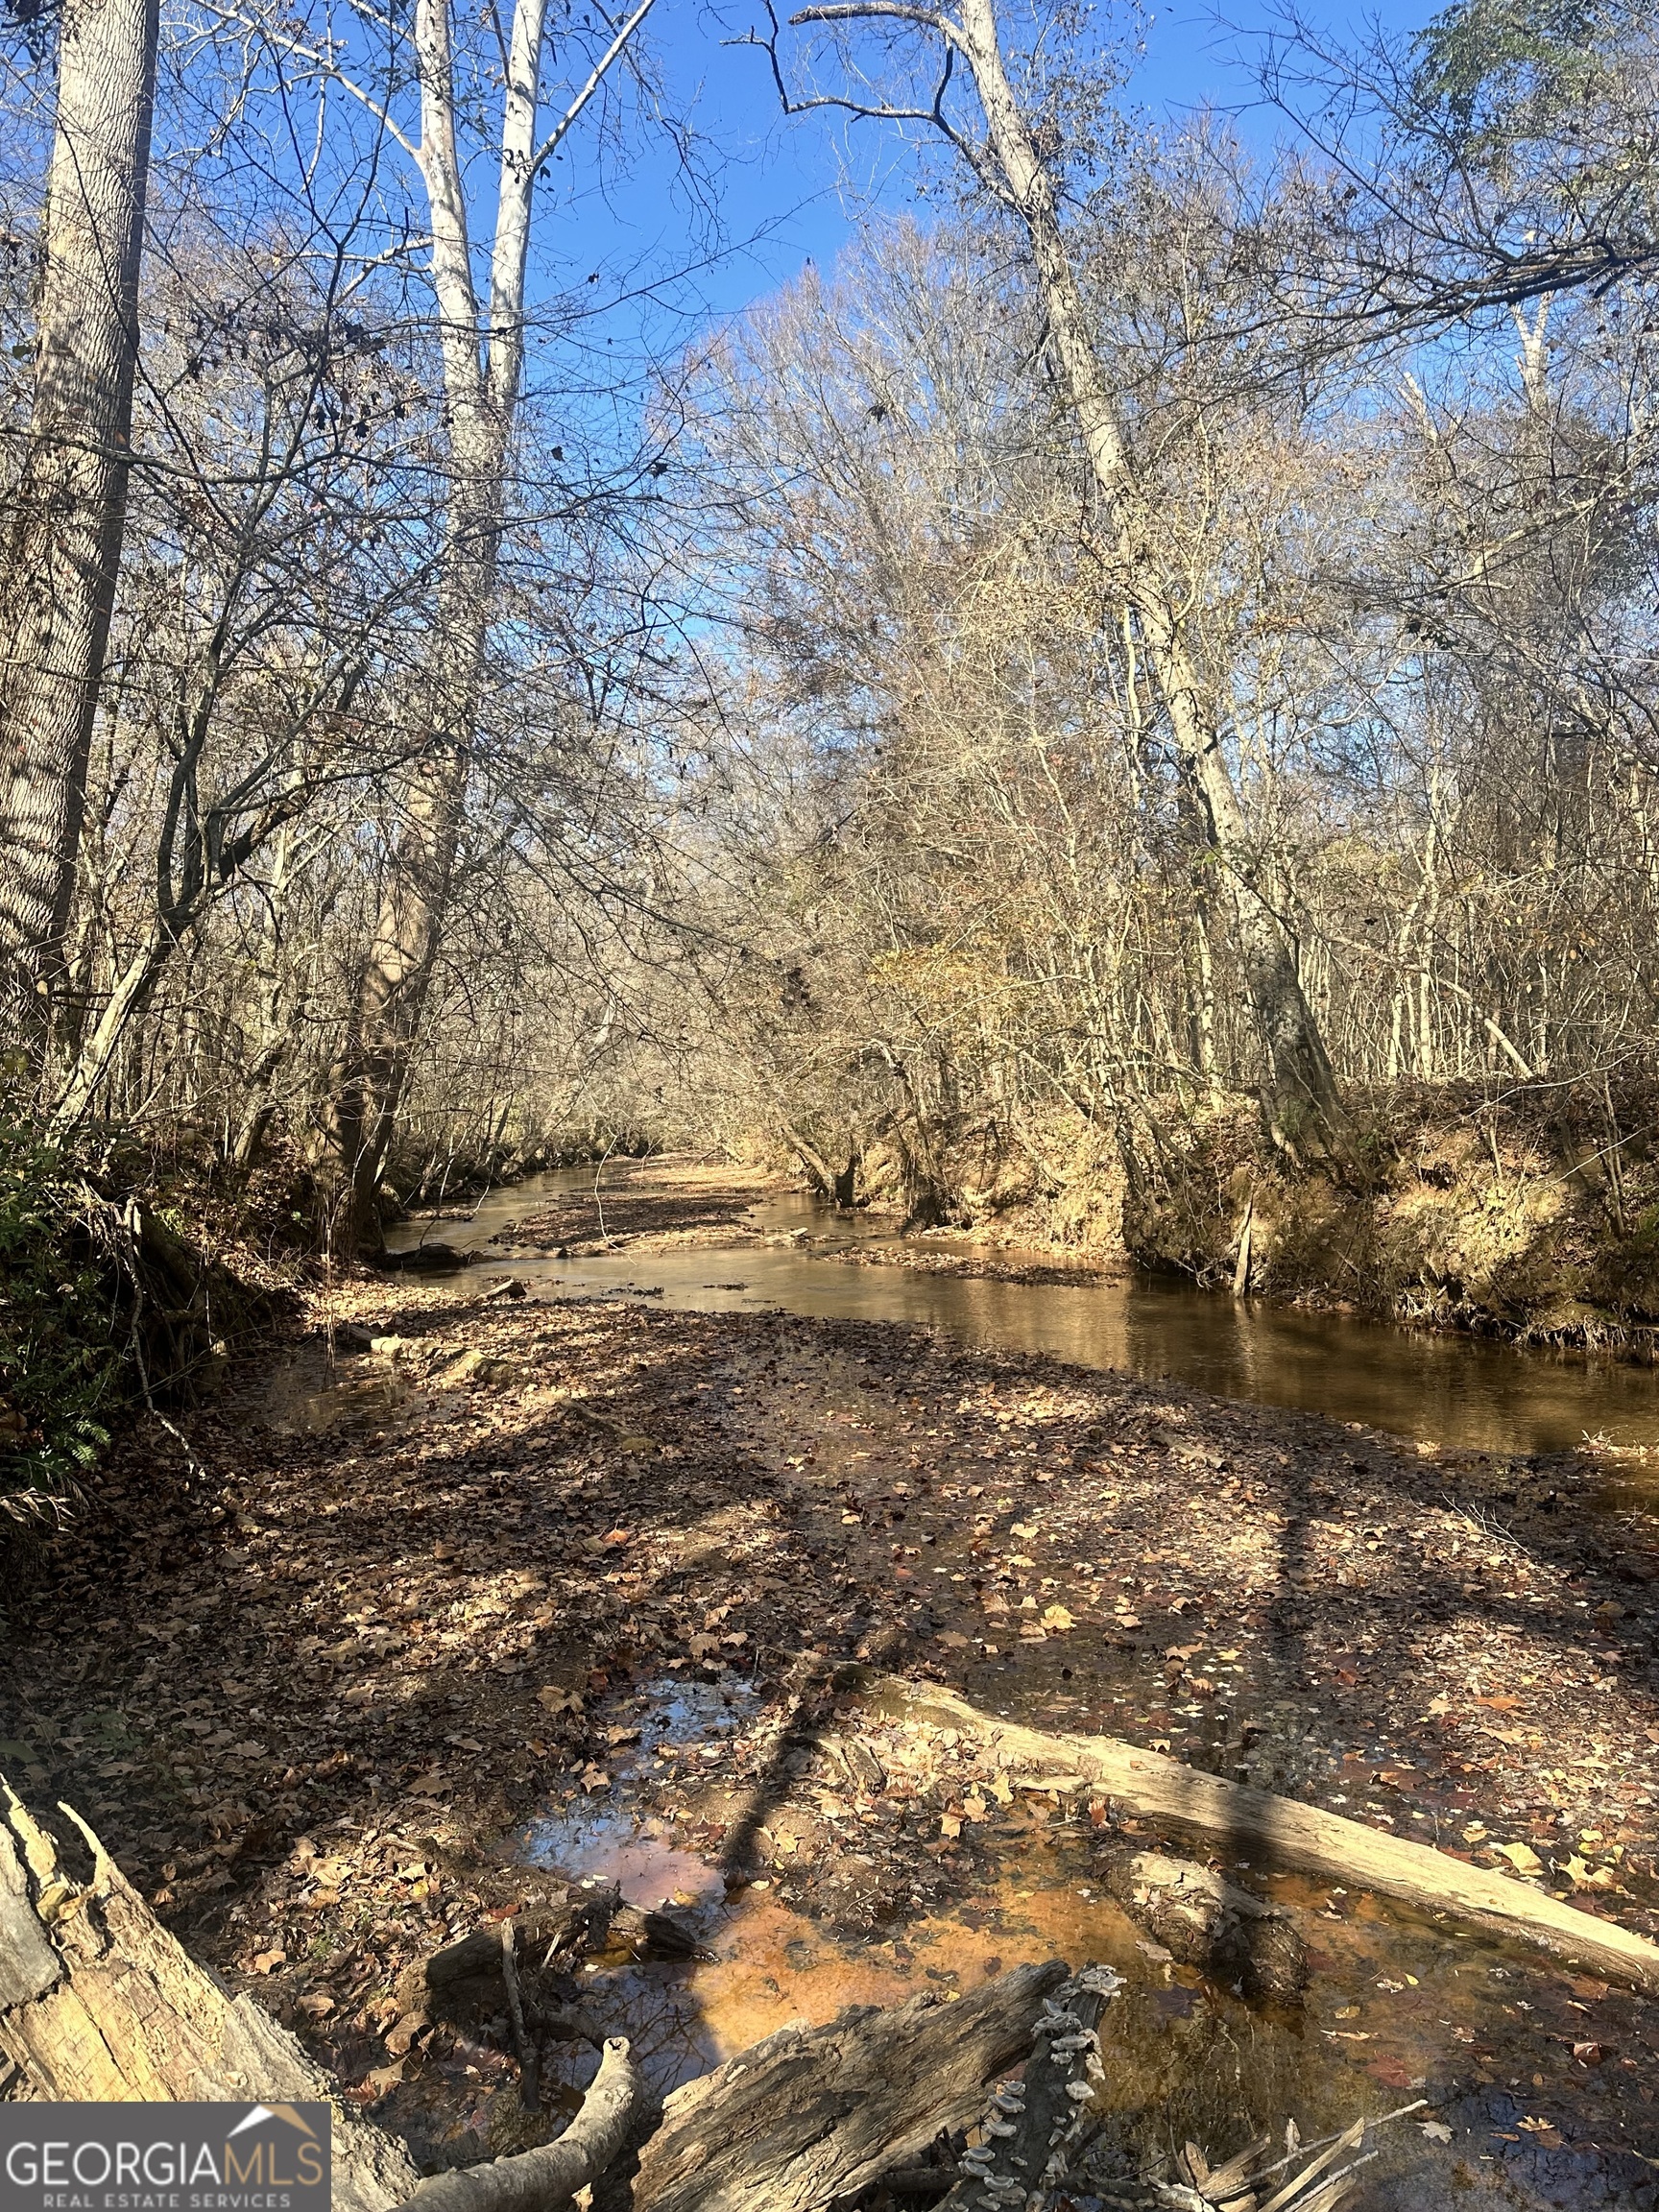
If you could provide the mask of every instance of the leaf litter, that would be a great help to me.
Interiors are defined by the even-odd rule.
[[[344,1389],[343,1418],[296,1428],[253,1393],[192,1417],[193,1479],[160,1432],[134,1431],[112,1458],[97,1522],[55,1545],[48,1574],[15,1612],[0,1759],[89,1815],[192,1948],[296,2027],[369,2101],[412,2113],[411,2079],[471,2102],[450,2137],[476,2137],[513,2065],[491,2036],[440,2030],[397,2055],[400,1979],[437,1947],[608,1862],[523,1863],[532,1820],[649,1846],[637,1905],[682,1900],[702,1961],[594,1969],[616,2004],[666,2006],[663,2073],[687,2072],[790,2015],[1091,1944],[1130,1975],[1166,2078],[1174,2044],[1274,2032],[1137,1932],[1099,1888],[1099,1855],[1141,1834],[1062,1773],[1015,1786],[969,1741],[865,1707],[836,1677],[849,1662],[951,1681],[982,1706],[1066,1730],[1098,1729],[1407,1834],[1655,1933],[1654,1535],[1645,1507],[1598,1510],[1593,1466],[1431,1455],[1366,1431],[869,1324],[666,1312],[629,1303],[481,1302],[408,1280],[349,1285],[292,1358],[320,1399]],[[1381,1901],[1259,1871],[1245,1877],[1302,1914],[1315,1946],[1308,2012],[1334,2122],[1375,2086],[1426,2089],[1469,2159],[1619,2158],[1645,2131],[1653,2096],[1650,2008],[1630,1995],[1404,1920]],[[333,1359],[343,1324],[373,1347]]]

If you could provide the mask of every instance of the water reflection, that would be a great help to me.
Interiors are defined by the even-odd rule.
[[[534,1217],[539,1204],[591,1188],[591,1169],[546,1175],[487,1197],[469,1222],[409,1223],[391,1239],[401,1248],[433,1236],[485,1255],[457,1284],[462,1294],[483,1294],[508,1276],[560,1296],[660,1295],[667,1307],[707,1311],[779,1309],[808,1317],[902,1322],[937,1329],[964,1343],[1054,1355],[1086,1367],[1122,1369],[1145,1379],[1168,1378],[1221,1396],[1313,1412],[1465,1450],[1531,1454],[1572,1449],[1597,1434],[1622,1446],[1659,1442],[1659,1372],[1611,1359],[1516,1349],[1480,1339],[1413,1333],[1365,1321],[1228,1298],[1144,1274],[1111,1283],[1013,1283],[852,1262],[836,1253],[892,1243],[891,1225],[835,1214],[804,1196],[769,1196],[751,1213],[749,1235],[733,1233],[720,1244],[655,1252],[634,1249],[562,1260],[545,1251],[490,1248],[490,1238]],[[961,1239],[926,1239],[926,1248],[956,1254],[975,1249]],[[627,1171],[637,1183],[649,1179],[649,1165]]]
[[[1293,2117],[1309,2137],[1423,2098],[1433,2128],[1409,2120],[1382,2134],[1364,2198],[1368,2212],[1454,2212],[1476,2193],[1517,2207],[1653,2206],[1652,2168],[1626,2149],[1628,2112],[1606,2108],[1569,2117],[1586,2096],[1580,2053],[1627,2048],[1643,2009],[1639,2001],[1439,1917],[1299,1875],[1265,1876],[1266,1893],[1297,1915],[1315,1974],[1303,2005],[1256,2008],[1148,1939],[1103,1888],[1097,1852],[1108,1839],[1086,1817],[1015,1810],[963,1845],[958,1893],[922,1917],[857,1931],[765,1880],[709,1888],[677,1915],[696,1931],[697,1957],[680,1963],[640,1963],[620,1950],[587,1963],[583,2008],[609,2032],[626,2033],[654,2084],[664,2093],[796,2021],[821,2026],[849,2005],[892,2006],[922,1990],[962,1993],[1022,1962],[1057,1958],[1111,1963],[1126,1983],[1105,2020],[1107,2074],[1094,2110],[1130,2174],[1191,2137],[1219,2153]],[[661,1681],[643,1693],[642,1758],[672,1730],[687,1749],[712,1722],[729,1735],[765,1721],[729,1681],[704,1689]],[[537,1861],[569,1874],[624,1870],[563,1858],[590,1839],[557,1822],[536,1824]],[[570,2049],[562,2060],[562,2087],[573,2093],[592,2075],[594,2056]],[[886,1759],[895,1723],[874,1705],[863,1720]],[[1617,2075],[1596,2085],[1628,2107],[1641,2086]],[[640,1697],[607,1703],[625,1727],[640,1717]],[[619,1804],[609,1816],[613,1839],[626,1844],[632,1815]],[[864,1827],[857,1839],[879,1854],[878,1834]]]
[[[618,1885],[625,1902],[648,1911],[662,1906],[701,1908],[725,1895],[726,1882],[717,1866],[666,1841],[665,1823],[637,1815],[631,1805],[665,1751],[693,1757],[705,1743],[731,1738],[756,1701],[753,1690],[733,1677],[718,1682],[665,1680],[611,1701],[606,1711],[612,1749],[605,1794],[577,1794],[569,1804],[530,1823],[518,1847],[525,1862],[573,1879],[596,1877]]]

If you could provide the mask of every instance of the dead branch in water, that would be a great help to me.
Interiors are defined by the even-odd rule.
[[[1210,1841],[1230,1860],[1248,1855],[1392,1896],[1428,1910],[1451,1913],[1496,1936],[1520,1937],[1649,1994],[1659,1994],[1659,1944],[1512,1878],[1486,1871],[1433,1849],[1262,1790],[1225,1780],[1116,1738],[1045,1733],[988,1715],[947,1689],[892,1678],[873,1686],[915,1713],[942,1715],[948,1724],[980,1737],[1014,1770],[1094,1787],[1127,1809]]]

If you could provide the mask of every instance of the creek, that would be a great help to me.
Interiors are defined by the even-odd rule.
[[[767,1194],[725,1242],[658,1250],[628,1248],[566,1258],[538,1247],[495,1243],[544,1205],[593,1190],[591,1167],[547,1173],[490,1193],[466,1221],[413,1218],[388,1235],[394,1252],[437,1239],[479,1256],[463,1284],[480,1296],[510,1276],[558,1297],[650,1295],[674,1308],[706,1311],[781,1310],[805,1317],[891,1322],[936,1329],[965,1343],[1048,1355],[1087,1367],[1119,1369],[1147,1380],[1168,1378],[1222,1397],[1310,1412],[1466,1451],[1531,1455],[1575,1450],[1590,1438],[1627,1448],[1659,1445],[1659,1369],[1580,1352],[1516,1348],[1495,1340],[1402,1329],[1360,1319],[1230,1298],[1149,1272],[1105,1281],[1046,1256],[998,1254],[964,1237],[898,1238],[890,1221],[837,1212],[801,1194]],[[932,1270],[911,1262],[926,1257],[950,1265],[990,1257],[1042,1261],[1040,1281],[1013,1281]],[[602,1197],[638,1184],[650,1169],[607,1167]]]
[[[696,1959],[645,1964],[620,1955],[590,1963],[591,2012],[628,2034],[663,2089],[799,2017],[818,2024],[848,2003],[895,2004],[921,1987],[951,1991],[1028,1958],[1099,1959],[1126,1977],[1109,2022],[1105,2175],[1078,2205],[1113,2203],[1111,2177],[1191,2135],[1217,2156],[1294,2115],[1305,2135],[1423,2099],[1424,2108],[1388,2128],[1355,2212],[1440,2212],[1466,2205],[1659,2207],[1649,2007],[1580,1974],[1374,1896],[1255,1867],[1245,1878],[1293,1911],[1310,1943],[1313,1977],[1304,2006],[1262,2008],[1167,1958],[1101,1888],[1091,1820],[1065,1800],[1022,1800],[971,1835],[956,1894],[920,1913],[837,1915],[796,1869],[812,1856],[877,1893],[921,1844],[909,1788],[851,1788],[816,1756],[795,1790],[832,1809],[827,1845],[771,1813],[764,1879],[729,1865],[720,1846],[761,1771],[758,1701],[744,1675],[709,1664],[705,1680],[641,1678],[613,1686],[592,1716],[616,1746],[600,1794],[573,1786],[502,1850],[534,1872],[617,1880],[631,1903],[678,1912],[697,1936]],[[1659,1440],[1659,1377],[1647,1369],[1236,1302],[1146,1275],[1107,1282],[1043,1259],[1037,1281],[944,1271],[1011,1258],[954,1237],[900,1241],[889,1226],[774,1192],[724,1227],[582,1252],[535,1241],[540,1212],[593,1189],[588,1168],[545,1176],[490,1194],[467,1220],[410,1221],[393,1237],[394,1249],[443,1240],[476,1256],[452,1286],[463,1303],[515,1279],[542,1298],[658,1301],[672,1308],[923,1325],[967,1344],[1047,1355],[1477,1452],[1521,1455],[1569,1452],[1594,1437],[1636,1453]],[[891,1779],[910,1757],[945,1760],[949,1746],[908,1744],[890,1715],[851,1699],[834,1725],[866,1732]],[[1079,1693],[1035,1666],[1005,1685],[1025,1719],[1074,1725]],[[607,1169],[603,1198],[648,1190],[651,1170]],[[564,2092],[573,2101],[592,2062],[572,2055]]]

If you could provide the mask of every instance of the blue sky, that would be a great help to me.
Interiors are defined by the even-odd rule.
[[[651,28],[677,100],[696,92],[694,113],[703,134],[718,151],[718,198],[730,250],[715,266],[701,270],[692,287],[715,318],[735,311],[794,275],[808,258],[827,266],[854,237],[866,211],[914,206],[915,163],[896,130],[822,113],[781,119],[764,57],[760,52],[721,42],[732,27],[748,22],[743,0],[721,0],[719,21],[703,0],[659,0]],[[1179,0],[1146,26],[1144,52],[1125,96],[1157,117],[1176,118],[1208,105],[1239,112],[1242,129],[1270,141],[1279,120],[1259,108],[1246,59],[1254,32],[1266,27],[1266,8],[1227,8],[1227,18],[1190,0]],[[686,233],[685,214],[675,204],[671,165],[649,156],[603,209],[589,200],[579,214],[543,209],[543,243],[560,256],[560,232],[574,220],[583,242],[613,269],[673,258]],[[1364,12],[1312,0],[1306,10],[1313,24],[1332,36],[1362,36],[1368,24],[1398,32],[1415,30],[1435,12],[1435,0],[1392,0]]]

